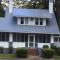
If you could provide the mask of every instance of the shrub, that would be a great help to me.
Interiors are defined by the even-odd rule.
[[[42,52],[42,57],[47,58],[52,58],[54,55],[54,50],[52,49],[43,49]]]
[[[4,48],[2,47],[0,47],[0,53],[3,53]]]
[[[43,49],[49,48],[49,46],[47,45],[43,45]]]
[[[60,56],[60,48],[58,46],[55,52],[56,52],[56,55]]]
[[[51,49],[54,49],[55,51],[55,56],[57,52],[57,47],[53,45],[52,44]]]
[[[8,53],[12,53],[13,52],[13,48],[11,47],[8,48]]]
[[[26,58],[27,56],[27,49],[23,48],[17,48],[16,51],[16,56],[20,58]]]

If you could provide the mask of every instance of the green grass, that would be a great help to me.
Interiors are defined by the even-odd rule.
[[[0,54],[0,58],[15,58],[16,57],[15,54]]]
[[[54,60],[60,60],[60,56],[56,56],[55,55]]]

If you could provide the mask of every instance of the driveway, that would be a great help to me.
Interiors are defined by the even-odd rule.
[[[53,59],[47,59],[36,56],[30,56],[27,58],[18,58],[6,59],[8,58],[4,59],[0,59],[1,60],[55,60]]]

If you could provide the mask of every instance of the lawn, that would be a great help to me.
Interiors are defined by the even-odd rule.
[[[0,54],[0,58],[15,58],[16,57],[15,54]]]
[[[60,60],[60,56],[56,56],[55,55],[54,60]]]

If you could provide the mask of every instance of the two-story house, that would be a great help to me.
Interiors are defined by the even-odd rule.
[[[13,8],[12,4],[12,0],[9,0],[9,9],[6,9],[5,12],[5,17],[0,17],[0,47],[9,48],[9,47],[18,48],[24,47],[33,48],[42,48],[44,44],[45,45],[48,45],[50,48],[51,44],[53,44],[59,47],[60,45],[59,30],[56,20],[55,13],[54,15],[53,8],[53,1],[51,0],[49,0],[49,9],[27,9]],[[57,41],[58,39],[58,43]]]

